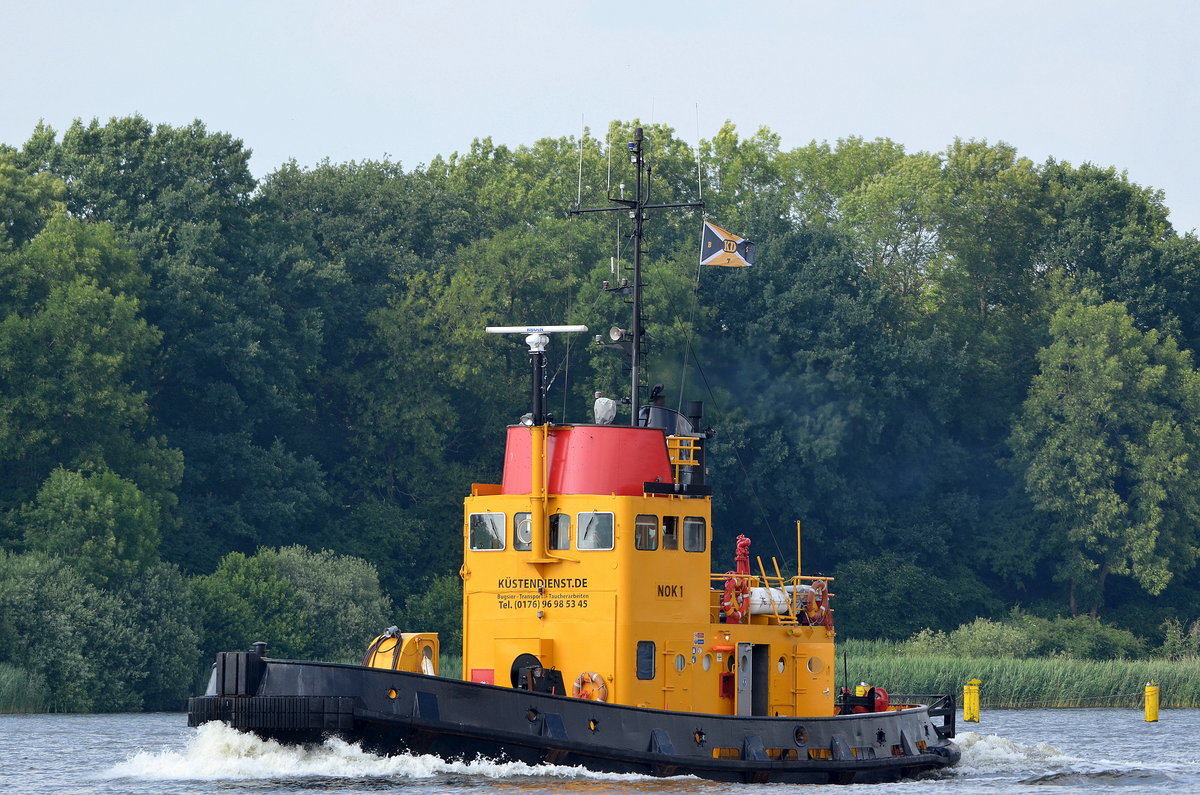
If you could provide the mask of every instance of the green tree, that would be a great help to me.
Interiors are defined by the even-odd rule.
[[[278,561],[274,556],[259,554],[248,556],[239,552],[231,552],[222,558],[213,574],[196,577],[194,583],[198,607],[204,627],[202,647],[208,659],[219,651],[248,651],[254,642],[268,642],[271,656],[299,658],[304,656],[312,639],[312,629],[303,616],[303,601],[296,587],[282,575]]]
[[[110,227],[57,215],[18,250],[0,254],[0,395],[0,504],[10,509],[33,499],[34,492],[57,465],[70,469],[107,468],[131,481],[156,502],[166,519],[183,466],[179,453],[150,433],[152,423],[146,389],[147,367],[162,335],[142,317],[138,293],[146,285],[129,252],[119,245]]]
[[[819,227],[841,219],[843,199],[863,184],[884,175],[905,157],[903,145],[881,138],[868,141],[858,136],[837,140],[835,147],[825,142],[814,142],[781,155],[785,172],[790,175],[789,181],[793,186],[793,202],[791,216],[805,224]]]
[[[344,515],[331,524],[326,537],[331,547],[344,554],[369,560],[378,572],[380,583],[385,593],[400,598],[414,590],[431,569],[450,571],[461,562],[461,544],[448,533],[439,533],[431,529],[439,525],[419,517],[416,512],[401,506],[397,501],[375,498],[366,498],[358,502]]]
[[[874,558],[854,560],[845,563],[836,570],[835,597],[832,601],[839,630],[851,637],[899,640],[910,637],[921,628],[944,625],[951,620],[952,583],[889,551]]]
[[[1043,168],[1043,177],[1054,199],[1052,213],[1055,218],[1054,229],[1046,244],[1047,259],[1087,287],[1096,290],[1102,299],[1125,303],[1136,325],[1142,330],[1153,328],[1178,338],[1186,322],[1192,329],[1190,296],[1196,286],[1194,268],[1184,265],[1175,254],[1178,241],[1173,232],[1162,192],[1133,184],[1124,173],[1086,163],[1076,167],[1050,159]]]
[[[121,711],[141,708],[142,701],[138,691],[147,676],[143,663],[148,643],[131,620],[126,606],[117,595],[91,586],[81,575],[63,561],[37,553],[14,555],[0,551],[0,637],[11,639],[11,644],[0,648],[0,660],[28,670],[44,684],[48,710],[67,712]]]
[[[28,174],[16,165],[14,153],[0,151],[0,252],[18,247],[31,240],[49,219],[63,210],[64,182],[47,173]]]
[[[134,261],[149,286],[140,294],[142,315],[162,333],[161,346],[143,382],[154,388],[145,396],[161,431],[184,452],[188,465],[177,488],[182,499],[176,512],[185,530],[164,538],[164,554],[191,570],[210,571],[226,548],[250,552],[261,543],[280,543],[280,522],[310,533],[330,504],[320,465],[297,448],[296,437],[307,440],[314,414],[304,375],[316,369],[322,318],[297,295],[320,279],[295,258],[263,256],[252,234],[252,191],[257,187],[248,167],[250,151],[229,134],[209,131],[199,120],[186,126],[154,125],[139,116],[73,123],[58,141],[53,130],[40,126],[20,153],[18,164],[59,176],[67,183],[66,208],[76,218],[108,222],[134,253]]]
[[[1022,629],[1035,644],[1031,656],[1051,656],[1064,655],[1078,659],[1097,659],[1139,658],[1145,655],[1147,643],[1129,631],[1106,624],[1091,616],[1058,617],[1051,619],[1040,618],[1014,612],[1014,616],[1008,623]]]
[[[194,673],[202,667],[206,670],[210,660],[202,660],[200,645],[202,627],[196,609],[196,603],[189,580],[172,564],[156,562],[138,575],[129,579],[114,590],[124,604],[127,623],[136,630],[135,646],[126,652],[130,662],[136,661],[140,673],[145,672],[138,684],[141,706],[145,711],[176,711],[184,708],[188,697],[196,694]]]
[[[327,551],[313,552],[301,546],[295,545],[275,550],[260,550],[259,555],[274,556],[281,576],[295,587],[301,599],[301,615],[313,629],[307,653],[314,659],[358,662],[370,640],[395,622],[391,600],[382,592],[375,566],[366,560]]]
[[[439,644],[442,651],[451,654],[462,654],[462,580],[456,575],[440,575],[427,580],[424,587],[413,592],[405,602],[403,630],[407,631],[438,632]]]
[[[254,642],[267,642],[272,656],[305,659],[332,659],[346,662],[357,661],[371,639],[393,622],[390,599],[381,592],[375,567],[366,561],[325,551],[314,553],[298,545],[280,549],[260,548],[254,556],[234,552],[224,557],[214,574],[196,578],[195,585],[205,629],[204,650],[209,657],[219,651],[249,649]]]
[[[22,511],[26,545],[30,548],[69,561],[91,584],[100,587],[138,577],[158,561],[161,515],[158,505],[142,493],[134,483],[106,470],[84,473],[60,468],[55,469],[39,491],[35,501]]]
[[[1050,522],[1059,559],[1056,576],[1068,586],[1071,613],[1078,614],[1081,600],[1087,613],[1094,619],[1102,604],[1109,575],[1130,575],[1149,594],[1161,593],[1175,574],[1193,567],[1197,556],[1196,522],[1200,517],[1200,463],[1193,454],[1200,442],[1193,419],[1200,407],[1200,377],[1193,368],[1190,354],[1154,330],[1138,331],[1124,306],[1115,302],[1100,303],[1094,293],[1085,292],[1081,297],[1067,297],[1054,316],[1050,328],[1052,343],[1037,356],[1040,367],[1009,442],[1033,504]]]
[[[943,177],[940,157],[921,154],[898,161],[884,174],[864,182],[842,200],[843,222],[856,246],[865,275],[872,280],[904,296],[926,312],[933,307],[920,300],[929,292],[929,278],[942,270],[942,254],[939,227],[940,214],[947,203],[949,186]]]
[[[938,278],[947,301],[981,321],[999,310],[1024,308],[1035,268],[1036,254],[1050,220],[1045,184],[1031,161],[1018,157],[1015,148],[1007,144],[957,140],[945,151],[943,171],[948,188],[940,214],[940,236],[947,255],[945,271]]]
[[[741,284],[728,283],[715,316],[726,330],[710,335],[725,337],[710,355],[737,365],[723,368],[718,382],[737,399],[712,419],[724,432],[714,440],[710,464],[716,481],[728,484],[717,502],[722,525],[736,527],[748,521],[746,502],[734,494],[748,488],[754,492],[767,517],[774,505],[805,521],[806,537],[813,547],[807,565],[829,570],[840,561],[861,557],[879,549],[924,548],[931,568],[946,565],[954,534],[972,526],[971,502],[962,479],[964,454],[947,430],[959,387],[962,359],[944,335],[913,328],[899,295],[867,279],[836,237],[806,229],[764,247],[763,263]],[[955,511],[947,517],[929,515],[952,505]]]

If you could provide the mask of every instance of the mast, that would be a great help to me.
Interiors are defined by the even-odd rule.
[[[629,144],[632,153],[631,158],[636,164],[634,243],[634,267],[633,300],[631,331],[632,336],[631,361],[631,425],[637,425],[640,401],[640,368],[642,349],[642,335],[641,298],[642,294],[641,263],[645,203],[643,199],[643,175],[645,168],[643,153],[643,128],[635,128],[634,141]],[[647,200],[649,192],[647,183]]]
[[[634,245],[631,322],[627,340],[631,361],[630,387],[631,425],[637,426],[640,403],[642,356],[642,339],[644,332],[644,323],[642,315],[642,286],[641,269],[643,230],[644,221],[648,218],[647,210],[673,208],[704,208],[704,202],[650,204],[650,177],[653,169],[645,163],[643,147],[644,133],[642,126],[634,129],[634,140],[627,144],[631,162],[636,166],[636,182],[634,199],[628,199],[608,196],[609,201],[615,202],[618,206],[594,208],[576,208],[569,211],[569,215],[597,212],[627,210],[634,223],[633,239]],[[625,285],[610,289],[605,282],[605,291],[622,291],[626,289]],[[621,338],[618,333],[612,341],[617,342]]]

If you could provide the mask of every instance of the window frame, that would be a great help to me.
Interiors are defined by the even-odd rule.
[[[662,550],[678,551],[680,547],[680,524],[678,516],[670,515],[662,517],[662,542],[661,546]]]
[[[706,551],[707,545],[707,523],[704,517],[696,516],[685,516],[682,521],[683,549],[687,552],[697,553]],[[699,536],[699,545],[697,549],[690,543],[694,537],[688,533],[690,525],[693,529],[698,524],[700,529]]]
[[[659,548],[659,517],[654,514],[637,514],[635,518],[635,550],[654,551]],[[649,527],[651,545],[643,545],[643,540],[646,536],[645,530]]]
[[[656,678],[656,664],[657,660],[656,645],[654,641],[637,641],[635,655],[635,672],[638,680],[648,681]]]
[[[606,511],[579,511],[576,517],[576,549],[580,551],[609,551],[615,548],[616,525],[614,512]],[[593,546],[584,546],[584,531],[585,527],[584,516],[608,516],[608,528],[610,532],[609,545],[605,547]]]
[[[553,551],[571,550],[571,514],[559,512],[551,515],[549,518],[548,538],[547,540],[548,548]],[[556,546],[555,520],[559,517],[563,517],[566,521],[565,536],[565,546]]]
[[[507,515],[502,512],[481,511],[469,514],[468,523],[468,546],[471,551],[485,552],[502,551],[506,549],[507,541]],[[484,547],[475,545],[476,534],[475,521],[476,517],[500,517],[499,538],[495,534],[495,528],[487,528],[483,532],[491,532],[493,539],[498,540],[500,546]]]

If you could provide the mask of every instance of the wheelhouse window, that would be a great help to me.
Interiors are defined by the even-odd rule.
[[[549,550],[565,550],[570,549],[570,529],[571,521],[569,515],[560,513],[551,515],[550,523]]]
[[[548,546],[550,550],[563,550],[570,549],[570,516],[566,514],[554,514],[549,519],[549,529]],[[520,512],[514,515],[514,531],[513,546],[516,551],[528,551],[532,549],[532,514],[528,512]]]
[[[513,546],[515,550],[522,551],[529,551],[532,547],[532,514],[528,512],[520,512],[515,514],[514,519],[514,531]]]
[[[501,550],[505,548],[506,525],[504,513],[472,513],[469,518],[469,533],[470,549],[475,550]]]
[[[581,512],[578,516],[577,547],[581,550],[611,550],[614,545],[614,518],[612,513],[586,512]]]
[[[662,548],[665,550],[678,550],[679,546],[678,524],[679,518],[675,516],[663,516]]]
[[[639,550],[656,550],[658,546],[658,517],[654,515],[637,515],[635,521],[635,548]]]
[[[706,523],[703,517],[685,517],[683,523],[684,549],[690,552],[703,552],[706,548]]]

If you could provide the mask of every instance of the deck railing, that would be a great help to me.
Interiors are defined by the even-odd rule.
[[[710,620],[714,623],[765,623],[808,626],[828,623],[830,593],[827,586],[833,578],[814,576],[801,576],[783,577],[773,559],[774,575],[768,574],[760,557],[757,562],[760,574],[712,573],[710,579],[713,597],[710,601]],[[744,614],[741,622],[729,622],[724,610],[727,592],[735,598],[743,593]]]

